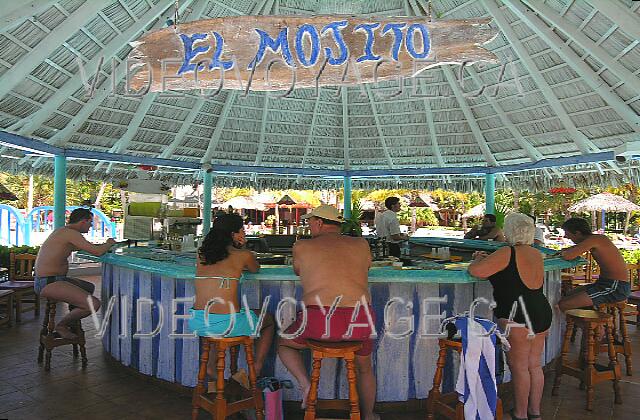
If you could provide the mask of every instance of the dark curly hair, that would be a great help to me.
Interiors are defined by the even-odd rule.
[[[205,238],[202,245],[198,250],[198,255],[202,264],[207,265],[211,265],[223,260],[229,256],[228,246],[233,244],[232,235],[243,228],[243,221],[242,217],[236,214],[224,214],[215,218],[213,224],[212,228]]]
[[[561,227],[566,231],[573,233],[580,233],[584,235],[588,235],[592,234],[591,226],[587,220],[583,218],[575,217],[567,220],[563,223]]]

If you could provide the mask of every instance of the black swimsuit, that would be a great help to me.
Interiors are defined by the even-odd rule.
[[[496,273],[488,278],[493,287],[493,295],[497,306],[494,310],[494,315],[498,318],[503,318],[508,319],[514,303],[521,296],[522,296],[528,315],[535,333],[540,333],[546,331],[551,325],[553,313],[549,303],[546,297],[543,293],[543,287],[536,289],[530,289],[523,282],[517,269],[515,248],[512,245],[510,260],[508,266],[503,270]],[[518,308],[513,321],[518,323],[525,324],[525,318],[520,304],[518,304]]]

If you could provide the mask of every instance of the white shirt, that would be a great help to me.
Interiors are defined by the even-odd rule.
[[[535,229],[534,240],[538,240],[542,242],[543,245],[545,242],[544,233],[543,229],[538,226],[536,226]]]
[[[386,210],[381,214],[376,223],[376,231],[378,236],[387,240],[387,242],[396,243],[403,242],[401,241],[396,241],[391,239],[391,236],[401,233],[400,227],[399,220],[395,212],[391,210]]]

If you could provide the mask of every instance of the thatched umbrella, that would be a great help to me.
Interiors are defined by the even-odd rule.
[[[485,214],[486,210],[486,203],[482,203],[473,207],[463,214],[462,217],[464,219],[472,217],[481,217]]]
[[[624,233],[626,233],[628,227],[630,216],[630,212],[635,211],[640,211],[640,206],[620,196],[609,193],[601,193],[580,201],[569,208],[569,212],[589,212],[601,211],[626,212],[626,217],[624,229]]]
[[[414,233],[416,229],[417,219],[417,208],[425,208],[431,206],[425,202],[420,196],[415,196],[410,202],[408,206],[412,209],[411,226],[411,232]]]
[[[1,200],[14,201],[18,200],[18,197],[3,185],[1,183],[0,185],[0,198]]]
[[[279,214],[279,207],[280,205],[291,206],[296,204],[295,200],[294,200],[287,194],[286,194],[276,202],[275,210],[276,220],[276,233],[279,232],[279,221],[280,223]],[[288,209],[291,211],[291,208]]]
[[[226,201],[223,205],[225,208],[230,206],[236,209],[255,210],[265,210],[265,205],[259,202],[250,197],[244,196],[238,196]]]

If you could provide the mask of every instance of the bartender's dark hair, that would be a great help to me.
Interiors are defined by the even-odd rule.
[[[490,213],[488,213],[484,215],[484,219],[485,218],[489,220],[494,223],[498,220],[497,219],[495,215]]]
[[[591,235],[592,233],[591,227],[588,222],[588,221],[583,218],[574,217],[567,220],[562,224],[562,229],[569,232],[574,233],[580,233],[584,235]]]
[[[398,203],[400,200],[400,198],[396,197],[387,197],[385,200],[385,207],[390,210],[391,210],[391,207]]]
[[[86,220],[90,220],[94,217],[90,209],[86,208],[78,208],[74,210],[73,210],[70,215],[68,221],[69,224],[74,224],[81,221]]]
[[[222,214],[214,219],[212,228],[205,238],[202,245],[198,250],[200,262],[205,265],[209,265],[214,264],[227,258],[229,254],[227,247],[233,243],[232,235],[243,228],[243,220],[241,216],[237,214]]]

